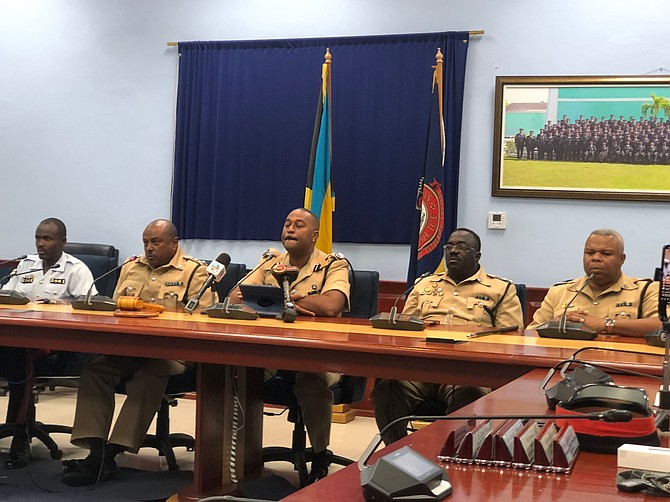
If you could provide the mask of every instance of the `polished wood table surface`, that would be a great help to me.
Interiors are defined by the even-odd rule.
[[[373,464],[379,457],[406,445],[439,464],[446,470],[454,492],[446,500],[455,502],[468,501],[526,501],[605,502],[632,500],[650,500],[654,497],[619,492],[615,487],[617,457],[613,455],[580,452],[572,472],[568,474],[540,473],[533,471],[484,466],[466,465],[438,462],[437,457],[449,432],[460,425],[461,421],[438,421],[377,452],[369,463]],[[547,370],[537,369],[457,411],[452,415],[531,414],[549,414],[543,395],[539,391],[539,385],[546,374]],[[281,500],[288,502],[343,502],[365,501],[360,484],[360,471],[355,463]],[[652,401],[660,381],[649,378],[614,375],[615,382],[621,385],[641,387],[646,389]]]
[[[195,494],[215,492],[224,477],[221,457],[225,456],[223,434],[218,429],[228,427],[223,415],[221,381],[246,379],[248,387],[245,433],[248,434],[243,460],[245,472],[253,474],[260,470],[260,439],[262,420],[258,388],[262,381],[262,373],[251,369],[268,367],[304,371],[325,371],[364,376],[409,379],[493,387],[499,387],[538,367],[548,367],[568,357],[579,347],[592,346],[600,348],[589,352],[589,360],[611,361],[615,366],[660,372],[660,349],[613,337],[593,342],[541,339],[533,332],[486,336],[468,341],[463,327],[442,328],[434,327],[422,332],[404,332],[374,329],[364,320],[299,318],[292,325],[275,320],[235,321],[210,318],[202,315],[166,312],[155,318],[123,318],[107,313],[75,311],[68,305],[29,305],[23,306],[0,306],[0,344],[6,345],[145,357],[181,359],[200,363],[196,425]],[[446,334],[457,343],[426,342],[426,334]],[[599,350],[608,346],[640,351],[647,354],[613,354]],[[222,364],[249,369],[243,373],[226,374]]]

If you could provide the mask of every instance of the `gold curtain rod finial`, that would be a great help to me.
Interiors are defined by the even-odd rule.
[[[331,63],[332,61],[332,56],[329,48],[326,48],[326,52],[324,56],[326,64],[327,63]]]
[[[436,63],[438,64],[442,64],[444,58],[440,48],[438,46],[436,56]]]

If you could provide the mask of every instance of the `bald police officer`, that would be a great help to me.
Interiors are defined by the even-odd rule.
[[[82,373],[79,385],[71,443],[91,450],[86,459],[70,466],[71,472],[66,472],[63,478],[64,483],[75,486],[94,484],[115,475],[118,471],[114,458],[116,454],[125,451],[136,453],[141,445],[155,413],[158,409],[170,375],[182,373],[186,367],[182,361],[102,355],[86,367]],[[201,288],[207,277],[206,266],[203,262],[185,255],[181,247],[175,226],[169,220],[154,220],[143,231],[143,242],[145,255],[123,268],[114,294],[115,299],[127,293],[138,296],[149,303],[174,295],[182,305]],[[127,397],[121,409],[111,434],[109,434],[114,411],[114,388],[123,379],[127,379],[126,388]],[[204,295],[200,303],[201,308],[209,306],[214,300],[210,295]]]
[[[599,229],[592,231],[585,243],[583,255],[583,265],[586,275],[573,280],[558,284],[550,288],[540,307],[535,313],[527,329],[533,329],[544,323],[560,317],[567,308],[567,321],[580,322],[599,333],[626,336],[640,337],[660,327],[658,316],[658,284],[650,279],[639,279],[622,274],[622,266],[625,261],[624,244],[622,236],[612,229]],[[590,274],[594,275],[584,288]],[[573,299],[582,286],[582,291]]]
[[[408,297],[403,313],[416,315],[425,320],[436,320],[444,322],[446,315],[456,325],[473,324],[490,327],[522,326],[523,322],[521,306],[514,285],[509,281],[487,273],[479,263],[481,243],[479,236],[468,228],[458,228],[451,234],[445,247],[446,273],[427,277],[417,283]],[[446,405],[446,412],[450,413],[484,395],[488,391],[482,388],[408,381],[386,380],[378,381],[372,394],[376,421],[380,430],[397,418],[411,414],[418,404],[426,400],[438,400]],[[407,422],[400,422],[382,435],[387,445],[407,435]]]
[[[303,208],[299,208],[290,212],[285,220],[281,239],[286,251],[260,268],[245,280],[245,284],[268,285],[279,286],[272,273],[272,267],[276,264],[298,267],[299,271],[297,279],[292,283],[291,297],[299,314],[311,316],[328,317],[339,316],[349,305],[348,263],[334,254],[326,254],[315,247],[319,233],[319,220],[313,212]],[[328,472],[328,463],[326,452],[330,437],[333,397],[330,387],[339,381],[340,375],[331,373],[310,373],[298,372],[295,379],[294,392],[298,401],[314,453],[308,482],[313,482],[326,476]],[[240,301],[241,297],[237,288],[230,296]]]

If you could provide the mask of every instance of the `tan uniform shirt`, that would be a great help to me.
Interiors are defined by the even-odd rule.
[[[169,263],[154,269],[149,264],[144,256],[123,267],[114,294],[114,299],[125,294],[131,294],[149,302],[155,302],[173,294],[177,296],[177,301],[185,304],[189,298],[195,295],[202,286],[208,275],[206,271],[206,264],[199,260],[185,255],[182,249],[179,245],[177,251]],[[204,308],[214,303],[215,299],[213,294],[207,291],[200,300],[199,307]]]
[[[515,286],[508,281],[489,274],[480,266],[478,272],[458,284],[446,274],[434,275],[424,278],[415,285],[407,300],[403,313],[416,315],[425,320],[444,322],[447,314],[453,315],[453,324],[460,325],[474,323],[486,326],[523,326],[523,320],[520,301],[517,296]],[[495,325],[489,312],[497,307]]]
[[[587,280],[587,276],[555,285],[549,289],[540,307],[533,316],[533,320],[527,329],[533,329],[562,315],[567,305],[571,301],[568,312],[581,310],[586,311],[591,315],[602,318],[608,317],[623,319],[632,319],[658,317],[658,282],[652,282],[643,293],[644,288],[650,279],[640,279],[627,276],[622,274],[618,281],[596,296],[588,284],[574,300],[571,300]],[[640,302],[643,306],[640,312]]]
[[[327,254],[315,248],[307,264],[300,269],[298,277],[291,285],[291,294],[302,294],[311,295],[320,294],[330,291],[340,291],[345,295],[346,299],[344,310],[349,310],[349,298],[350,286],[348,276],[348,264],[346,260],[337,258],[334,254]],[[243,284],[256,285],[266,285],[279,286],[271,271],[272,266],[279,263],[289,266],[290,262],[288,253],[284,253],[271,260],[257,270],[245,280]]]

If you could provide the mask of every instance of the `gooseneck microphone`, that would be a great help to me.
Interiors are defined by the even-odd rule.
[[[425,327],[425,322],[421,319],[413,315],[403,314],[398,314],[397,305],[400,299],[404,297],[415,287],[418,282],[427,277],[434,274],[434,272],[426,272],[417,278],[412,285],[396,298],[393,305],[388,313],[379,313],[369,319],[372,326],[376,328],[400,330],[422,331]]]
[[[553,320],[538,326],[536,329],[540,337],[565,339],[588,340],[593,340],[598,336],[597,332],[585,326],[579,322],[567,321],[567,313],[572,303],[582,292],[589,283],[595,274],[593,273],[589,275],[584,283],[566,305],[561,316],[558,320]]]
[[[27,258],[27,255],[23,255],[13,259],[1,260],[0,262],[0,266],[4,265],[8,263],[17,262]]]
[[[258,313],[243,303],[230,303],[230,296],[243,282],[260,268],[271,260],[275,258],[279,255],[279,251],[269,248],[262,256],[262,261],[235,284],[231,289],[222,302],[211,306],[202,312],[211,317],[242,320],[252,320],[258,318]]]
[[[215,282],[219,282],[226,273],[226,267],[230,264],[231,258],[227,253],[221,253],[218,257],[209,264],[206,270],[208,274],[207,278],[200,289],[194,297],[190,298],[184,308],[185,311],[192,314],[197,307],[201,298],[207,289]]]
[[[294,322],[297,316],[298,315],[291,297],[290,286],[297,278],[299,274],[299,270],[297,267],[289,266],[277,263],[273,266],[271,270],[274,277],[282,288],[283,294],[283,308],[281,314],[276,316],[285,322],[290,323]]]
[[[76,310],[109,311],[113,311],[117,309],[116,302],[111,298],[104,295],[98,295],[92,296],[92,292],[95,284],[100,280],[116,272],[126,265],[135,261],[140,257],[134,254],[121,264],[115,267],[96,278],[91,284],[86,294],[76,297],[71,303],[72,308]]]
[[[0,289],[0,304],[21,305],[25,305],[30,301],[29,298],[15,290],[8,290]],[[42,268],[35,268],[19,272],[14,271],[0,280],[0,285],[2,285],[5,280],[9,281],[14,277],[42,271],[47,272]],[[54,270],[60,268],[60,264],[57,263],[46,270]]]

